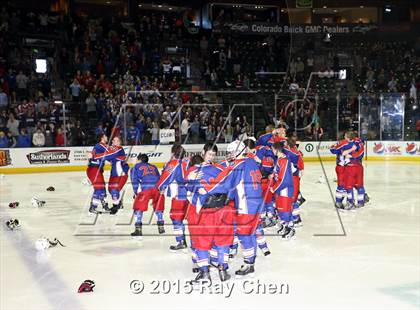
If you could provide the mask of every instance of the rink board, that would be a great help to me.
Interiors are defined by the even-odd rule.
[[[29,173],[44,172],[67,171],[81,171],[86,169],[87,161],[87,154],[92,150],[91,146],[87,147],[61,147],[39,148],[24,148],[0,149],[0,173]],[[392,141],[368,141],[366,145],[365,160],[394,161],[420,161],[420,142]],[[128,162],[131,166],[135,164],[138,153],[146,153],[149,157],[149,162],[161,168],[170,158],[171,145],[159,145],[157,146],[128,146],[124,147],[128,158]],[[335,156],[332,156],[329,149],[336,141],[324,141],[322,142],[303,142],[300,147],[306,162],[329,161],[335,160]],[[203,144],[184,145],[188,156],[196,154],[200,154]],[[218,144],[219,151],[217,155],[219,160],[225,157],[227,144]]]

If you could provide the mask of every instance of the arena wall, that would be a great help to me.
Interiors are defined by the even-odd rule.
[[[92,147],[60,147],[38,148],[24,148],[0,149],[0,174],[13,173],[28,173],[66,171],[81,171],[85,169],[87,164],[87,154],[91,151]],[[395,161],[420,161],[420,142],[409,141],[368,141],[366,147],[365,160],[374,161],[390,160]],[[126,146],[125,150],[129,157],[128,162],[130,165],[134,164],[139,153],[144,153],[148,154],[150,162],[161,168],[170,158],[170,145],[160,145],[156,146]],[[305,162],[326,161],[331,161],[336,159],[329,151],[330,146],[336,141],[324,141],[322,142],[303,142],[300,146]],[[184,146],[189,154],[200,154],[203,144],[192,144]],[[219,150],[218,155],[219,159],[225,157],[227,144],[218,144]]]

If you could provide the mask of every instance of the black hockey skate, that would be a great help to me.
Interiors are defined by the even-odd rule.
[[[299,227],[303,226],[302,220],[300,216],[301,215],[297,215],[297,218],[294,220],[293,221],[295,227]]]
[[[300,198],[298,198],[297,202],[299,206],[300,206],[307,201],[306,200],[302,195]]]
[[[113,206],[110,210],[110,214],[113,215],[115,215],[121,207],[122,206],[121,202],[118,204],[113,204]]]
[[[294,229],[290,227],[286,226],[286,228],[284,232],[281,236],[282,240],[290,240],[295,234],[295,229]]]
[[[187,248],[187,244],[185,240],[179,242],[175,245],[171,245],[169,249],[170,249],[170,251],[174,252],[182,250]]]
[[[212,281],[211,280],[210,274],[208,269],[206,270],[204,270],[200,269],[195,279],[188,282],[192,285],[196,285],[205,283],[209,283],[211,286]]]
[[[164,226],[164,222],[163,221],[159,221],[157,222],[158,228],[158,233],[160,234],[164,234],[165,232]]]
[[[279,235],[283,235],[285,233],[287,225],[283,223],[278,223],[278,226],[279,230],[278,228],[277,232]]]
[[[274,226],[276,225],[277,221],[278,220],[274,217],[267,217],[262,223],[263,228],[275,227]]]
[[[364,195],[364,204],[368,203],[370,200],[370,198],[366,192]]]
[[[245,264],[241,266],[241,268],[235,272],[235,275],[238,276],[246,276],[248,275],[253,276],[255,272],[254,265],[254,264],[249,263],[245,262]]]
[[[97,210],[96,207],[97,206],[90,206],[89,208],[89,212],[93,214],[101,214],[102,212]]]
[[[192,267],[192,272],[194,273],[198,273],[200,270],[199,266],[198,268],[197,265],[194,265],[193,269]]]
[[[269,256],[271,253],[271,251],[267,248],[266,248],[262,250],[264,256]]]
[[[131,236],[135,237],[142,236],[142,224],[139,224],[135,225],[135,231],[131,233]]]
[[[345,208],[342,202],[336,202],[335,205],[336,208],[339,209],[345,209]]]
[[[355,207],[354,203],[347,203],[346,206],[345,204],[343,209],[347,211],[350,211],[355,209]]]
[[[223,282],[229,280],[231,277],[229,273],[228,274],[227,269],[224,268],[223,265],[219,265],[218,268],[219,277],[222,283]]]
[[[108,202],[107,202],[104,200],[102,200],[101,203],[102,203],[102,207],[105,212],[110,212],[110,208],[109,207]]]

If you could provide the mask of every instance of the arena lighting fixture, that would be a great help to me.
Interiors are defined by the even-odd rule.
[[[323,8],[326,9],[328,7],[324,5]]]
[[[360,8],[364,8],[363,4],[362,6],[361,4]]]
[[[63,104],[63,101],[61,100],[55,100],[54,103],[57,104]]]
[[[47,63],[46,59],[36,59],[35,61],[36,67],[35,69],[36,73],[46,73],[47,71]]]

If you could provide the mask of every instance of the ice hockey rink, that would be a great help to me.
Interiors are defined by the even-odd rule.
[[[199,309],[255,309],[256,305],[262,309],[420,309],[420,166],[418,162],[381,162],[364,162],[366,189],[372,200],[365,208],[352,212],[337,212],[333,205],[330,189],[335,190],[334,162],[307,163],[303,179],[302,192],[307,200],[302,209],[303,227],[297,229],[296,237],[289,241],[281,241],[272,229],[267,231],[267,240],[272,254],[265,258],[258,249],[255,278],[233,279],[221,286],[216,270],[211,271],[213,286],[192,292],[184,286],[185,281],[193,278],[190,255],[186,253],[170,253],[167,247],[175,241],[166,211],[166,236],[157,236],[154,217],[150,226],[145,224],[142,241],[128,236],[134,225],[127,225],[131,219],[132,190],[130,184],[125,194],[124,207],[116,216],[99,215],[97,219],[87,211],[91,187],[82,183],[84,172],[73,172],[5,175],[0,179],[1,255],[1,284],[0,309],[7,309]],[[38,253],[33,244],[38,237],[57,238],[67,247],[58,246]],[[78,294],[76,289],[86,279],[94,280],[96,284],[94,293]],[[17,218],[21,224],[20,230],[9,231],[3,223],[10,218]],[[34,195],[47,202],[43,208],[33,208],[29,201]],[[229,268],[231,275],[241,265],[240,252]],[[143,281],[143,291],[137,294],[133,293],[133,280]],[[21,203],[15,210],[7,206],[13,200]],[[323,165],[328,176],[326,181],[319,180],[323,173]],[[55,192],[46,192],[47,186],[55,186]]]

